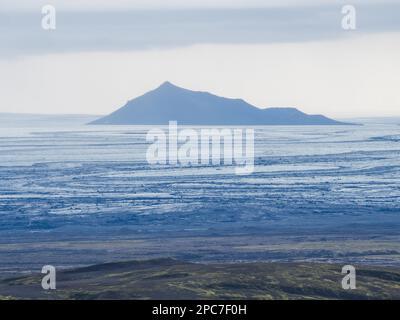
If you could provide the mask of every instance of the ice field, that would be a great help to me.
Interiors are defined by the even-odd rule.
[[[255,172],[249,176],[236,176],[231,166],[193,166],[189,167],[149,166],[144,157],[148,146],[145,137],[148,127],[134,126],[86,126],[93,117],[71,116],[32,116],[0,115],[0,270],[9,271],[16,269],[30,270],[46,263],[53,263],[63,266],[82,265],[119,259],[166,256],[196,261],[282,260],[349,261],[371,264],[400,265],[400,125],[367,123],[362,126],[279,126],[255,127]]]

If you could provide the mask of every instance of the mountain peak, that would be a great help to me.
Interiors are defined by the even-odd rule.
[[[179,88],[179,89],[181,88],[168,81],[166,81],[162,83],[158,88],[158,89],[165,88],[171,89],[174,88]]]

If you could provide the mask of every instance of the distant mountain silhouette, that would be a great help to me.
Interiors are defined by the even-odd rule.
[[[221,97],[205,92],[197,92],[178,87],[169,82],[165,82],[160,87],[141,96],[127,102],[127,104],[109,115],[96,120],[89,124],[108,125],[166,125],[170,121],[176,121],[182,125],[343,125],[344,123],[333,120],[321,115],[308,115],[294,108],[274,108],[260,109],[248,103],[241,99],[232,99]]]

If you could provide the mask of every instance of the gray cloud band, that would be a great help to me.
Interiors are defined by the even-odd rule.
[[[89,51],[120,51],[175,47],[206,43],[219,44],[257,44],[283,42],[300,42],[326,40],[349,36],[341,29],[341,6],[269,8],[259,9],[247,9],[149,10],[120,12],[116,11],[106,12],[76,12],[57,10],[57,31],[44,33],[40,23],[42,15],[40,7],[36,13],[29,12],[23,13],[0,13],[0,56],[8,56]],[[391,32],[400,31],[400,4],[386,4],[384,5],[357,5],[357,33]]]

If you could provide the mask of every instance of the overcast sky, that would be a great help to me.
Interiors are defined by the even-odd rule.
[[[80,1],[0,0],[0,112],[106,114],[123,105],[126,101],[155,87],[167,80],[189,89],[209,91],[223,96],[241,98],[259,107],[278,106],[295,106],[308,113],[320,113],[335,117],[372,116],[400,116],[400,97],[398,90],[400,73],[400,1],[352,1],[357,11],[357,30],[345,31],[341,26],[343,1],[261,1],[257,0],[169,1],[154,0],[140,1]],[[57,10],[57,30],[46,31],[41,28],[41,5],[52,3]]]
[[[342,0],[167,0],[84,0],[1,0],[1,5],[0,10],[6,11],[13,10],[34,10],[39,6],[48,4],[52,4],[61,9],[74,10],[96,10],[113,9],[117,10],[124,9],[131,9],[148,8],[152,9],[169,8],[197,8],[201,7],[216,8],[235,8],[258,7],[306,6],[316,6],[332,4],[350,4],[354,5],[363,4],[391,4],[398,3],[398,0],[354,0],[350,1]]]

